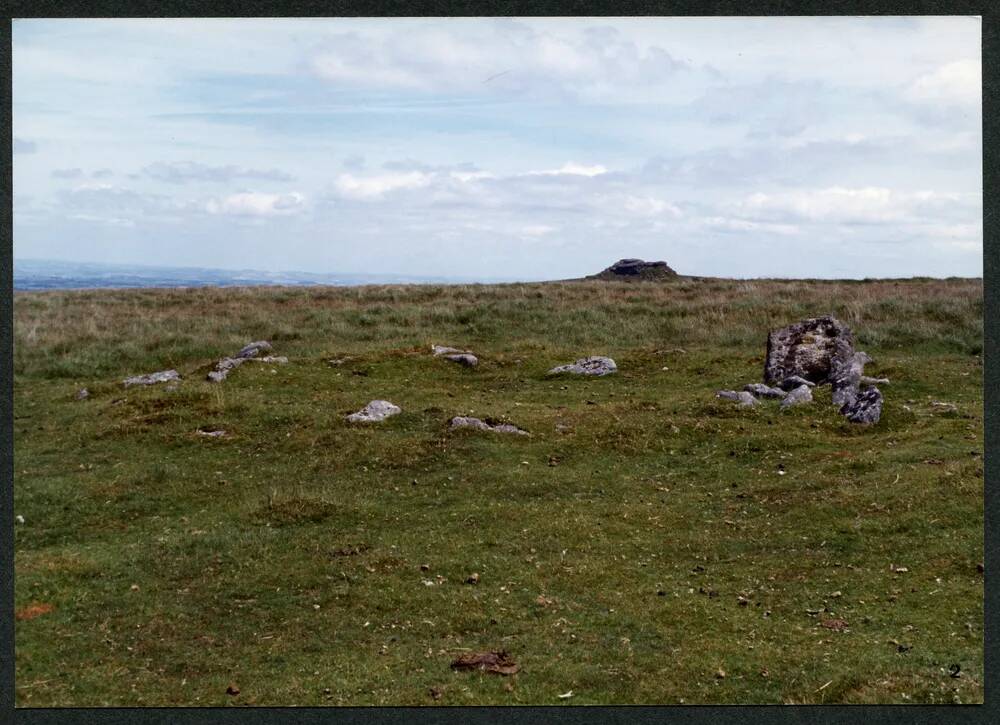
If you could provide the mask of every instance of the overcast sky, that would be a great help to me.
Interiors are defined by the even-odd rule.
[[[556,279],[593,273],[622,257],[662,259],[684,274],[741,277],[981,276],[982,266],[980,21],[976,18],[844,18],[24,20],[13,24],[14,256],[32,258],[345,273],[370,272],[485,278]]]

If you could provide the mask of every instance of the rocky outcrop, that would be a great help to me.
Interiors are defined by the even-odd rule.
[[[555,367],[549,370],[548,374],[553,375],[567,373],[580,375],[601,376],[617,372],[617,367],[615,363],[611,358],[600,356],[594,356],[576,360],[574,363]]]
[[[831,374],[854,354],[853,337],[850,329],[831,315],[803,320],[780,329],[771,331],[768,336],[764,378],[764,382],[772,385],[780,382],[791,376],[798,376],[815,384],[831,383]]]
[[[648,262],[640,259],[631,258],[620,260],[596,275],[590,275],[587,279],[638,281],[649,280],[660,280],[676,278],[678,274],[663,261]]]
[[[181,376],[176,370],[172,370],[161,371],[148,374],[130,377],[123,381],[124,386],[127,387],[138,385],[143,385],[143,386],[167,382],[180,380]]]
[[[529,435],[528,432],[511,424],[505,423],[491,424],[478,418],[462,416],[457,416],[452,418],[449,424],[452,429],[468,428],[490,432],[505,433],[521,435]]]
[[[381,422],[387,418],[398,414],[402,412],[401,408],[388,401],[382,400],[373,400],[366,405],[363,409],[345,417],[350,422],[358,422],[362,423]]]

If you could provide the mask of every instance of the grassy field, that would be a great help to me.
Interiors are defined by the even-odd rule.
[[[15,295],[15,506],[16,673],[17,706],[704,703],[974,703],[983,699],[983,297],[981,280],[829,282],[682,280],[661,284],[593,282],[502,286],[214,289],[24,293]],[[744,411],[713,392],[760,380],[768,329],[827,312],[840,317],[875,360],[866,373],[890,378],[882,421],[874,427],[853,426],[837,414],[824,387],[812,406],[780,412],[775,403]],[[203,381],[212,362],[255,339],[269,339],[288,365],[244,364],[219,386]],[[522,669],[512,677],[450,670],[451,660],[465,652],[505,649]],[[621,372],[603,379],[547,378],[548,368],[588,354],[610,355]],[[530,437],[447,430],[447,420],[459,413],[508,420],[532,432]],[[398,403],[404,412],[379,426],[351,426],[343,417],[376,397]],[[124,377],[174,367],[185,377],[178,390],[121,388]],[[482,363],[469,370],[429,355],[430,343],[472,348]],[[209,426],[229,432],[218,440],[197,434]]]

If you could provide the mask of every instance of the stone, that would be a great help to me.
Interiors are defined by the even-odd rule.
[[[210,381],[220,383],[227,378],[230,371],[238,367],[250,358],[233,357],[225,357],[217,363],[214,370],[208,373],[207,378]]]
[[[76,400],[83,400],[89,398],[89,390],[86,388],[81,388],[74,396]]]
[[[351,422],[380,422],[391,416],[401,413],[401,408],[388,401],[382,400],[373,400],[366,405],[363,409],[355,413],[349,415],[345,418]]]
[[[431,345],[431,350],[434,356],[438,356],[450,354],[465,354],[470,352],[447,346]]]
[[[485,431],[501,433],[507,433],[521,435],[529,435],[528,432],[509,423],[490,424],[478,418],[463,416],[456,416],[450,420],[450,425],[451,429],[468,428]]]
[[[716,392],[716,397],[731,400],[739,403],[741,407],[754,407],[759,405],[759,401],[749,392],[745,391],[739,391],[721,390]]]
[[[800,385],[789,392],[782,401],[781,408],[785,408],[808,403],[813,400],[811,389],[808,385]]]
[[[861,385],[869,386],[880,385],[889,385],[891,381],[887,378],[876,378],[862,375],[860,379]]]
[[[571,364],[563,365],[553,368],[549,371],[548,375],[567,373],[584,375],[601,376],[613,373],[617,371],[617,367],[615,363],[611,358],[600,356],[593,356],[580,359]]]
[[[743,390],[759,398],[783,398],[787,395],[786,391],[759,383],[746,384]]]
[[[764,378],[764,382],[772,385],[794,375],[816,384],[831,382],[831,374],[854,355],[853,336],[850,329],[834,317],[828,315],[803,320],[783,328],[771,331],[768,336]]]
[[[873,424],[879,421],[882,409],[883,399],[881,391],[873,385],[860,392],[851,400],[847,402],[841,407],[840,412],[847,417],[849,421],[856,423]]]
[[[263,357],[246,359],[247,362],[257,362],[269,364],[287,364],[289,359],[285,356],[267,356]]]
[[[815,387],[815,383],[796,375],[795,375],[782,379],[778,385],[783,391],[789,391],[802,385],[805,385],[810,388]]]
[[[444,358],[448,360],[462,365],[468,367],[474,367],[478,365],[478,359],[476,356],[469,353],[462,353],[458,354],[450,354],[444,355]]]
[[[216,438],[225,437],[226,435],[226,431],[220,429],[206,430],[199,429],[197,432],[198,435],[206,437]]]
[[[832,390],[832,402],[839,408],[852,401],[858,394],[865,364],[871,361],[871,357],[866,352],[856,352],[846,358],[834,361],[834,368],[831,372],[830,379]]]
[[[180,380],[180,376],[177,370],[172,370],[161,371],[148,374],[130,377],[123,381],[124,387],[129,387],[135,385],[149,385],[171,381]]]
[[[670,268],[665,261],[657,261],[649,262],[634,258],[628,258],[619,260],[598,274],[590,276],[586,279],[619,280],[635,281],[642,280],[656,280],[669,279],[678,277],[677,272]]]
[[[235,358],[252,358],[256,357],[262,352],[273,350],[271,344],[267,341],[256,341],[247,344],[236,354]]]

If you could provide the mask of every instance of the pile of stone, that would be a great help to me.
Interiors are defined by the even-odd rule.
[[[567,373],[571,374],[597,376],[602,376],[614,373],[618,370],[615,361],[609,357],[597,356],[593,356],[576,360],[574,363],[559,366],[555,367],[548,371],[548,375],[553,375]]]
[[[432,354],[436,357],[443,357],[445,359],[467,367],[477,367],[479,360],[471,351],[464,351],[456,348],[436,345],[431,345]]]
[[[739,402],[741,406],[752,407],[760,403],[758,398],[779,398],[783,408],[812,402],[812,389],[818,385],[831,384],[833,402],[852,423],[875,423],[880,419],[883,397],[876,384],[888,384],[888,380],[871,378],[863,374],[865,364],[872,361],[867,352],[855,351],[853,336],[849,328],[831,315],[805,320],[771,332],[768,336],[763,383],[746,384],[743,391],[718,391],[717,396]]]
[[[222,358],[207,376],[208,381],[220,383],[226,379],[230,371],[249,361],[277,364],[284,364],[288,362],[287,356],[264,356],[258,357],[260,353],[273,350],[271,344],[266,341],[255,341],[244,346],[235,356]]]

